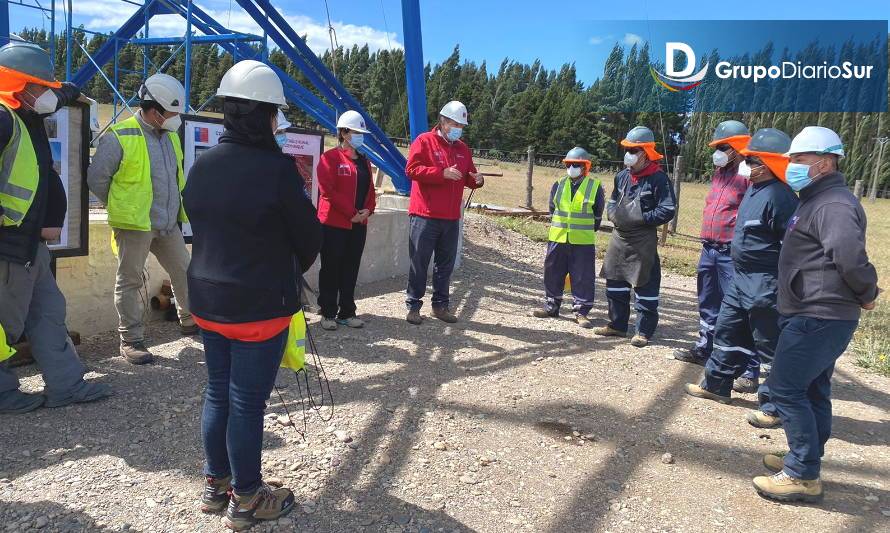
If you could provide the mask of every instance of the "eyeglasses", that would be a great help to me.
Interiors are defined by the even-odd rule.
[[[729,145],[725,144],[721,144],[721,145],[716,146],[716,150],[720,151],[725,152],[732,149],[733,148]]]
[[[749,167],[756,167],[761,166],[764,164],[762,161],[755,157],[746,157],[745,160]]]
[[[581,168],[584,166],[580,163],[566,163],[566,168]]]
[[[643,151],[641,148],[628,148],[626,151],[629,153],[633,154],[637,154]]]

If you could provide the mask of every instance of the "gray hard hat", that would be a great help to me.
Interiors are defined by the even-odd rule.
[[[49,83],[55,83],[56,81],[51,60],[48,53],[36,44],[20,40],[13,40],[0,48],[0,66],[13,70]]]
[[[748,143],[745,152],[763,152],[781,154],[785,154],[790,149],[791,139],[787,134],[780,130],[773,128],[763,128],[756,131]]]
[[[636,126],[627,133],[625,140],[632,143],[650,143],[655,142],[655,137],[653,132],[649,128],[642,126]]]
[[[589,153],[585,149],[581,147],[575,147],[568,151],[563,161],[590,161],[591,158]]]
[[[713,135],[712,141],[719,141],[731,137],[741,135],[749,135],[749,130],[742,122],[735,120],[726,120],[717,125]]]

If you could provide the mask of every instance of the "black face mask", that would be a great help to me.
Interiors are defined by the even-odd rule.
[[[277,114],[277,107],[271,103],[251,101],[233,98],[227,98],[223,106],[225,131],[220,140],[270,149],[280,151],[280,147],[276,143],[271,124],[272,117]]]

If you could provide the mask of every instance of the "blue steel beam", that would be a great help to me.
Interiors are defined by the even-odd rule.
[[[224,42],[258,42],[262,40],[262,37],[246,34],[228,33],[226,34],[214,35],[192,36],[192,44],[214,44]],[[148,45],[152,46],[163,45],[177,45],[185,41],[185,37],[155,37],[153,38],[140,38],[128,40],[130,43],[138,45]]]
[[[425,75],[423,58],[419,0],[402,0],[402,11],[405,58],[405,65],[410,131],[412,140],[429,129],[425,85]]]
[[[5,44],[9,41],[9,5],[7,0],[0,0],[0,45]]]

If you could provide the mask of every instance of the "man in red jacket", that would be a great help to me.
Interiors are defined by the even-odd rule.
[[[457,322],[457,318],[449,309],[449,285],[458,247],[460,227],[461,207],[464,187],[475,189],[484,186],[484,177],[475,169],[470,149],[460,139],[464,127],[468,124],[466,107],[459,101],[450,101],[440,111],[438,124],[432,130],[417,137],[411,145],[406,168],[407,176],[415,182],[411,190],[409,210],[410,221],[409,248],[410,265],[406,304],[408,310],[407,321],[417,326],[423,322],[419,312],[423,303],[430,260],[434,253],[432,312],[433,316],[447,323]]]

